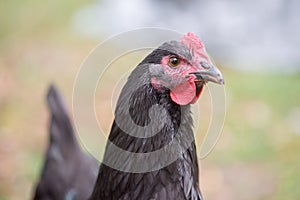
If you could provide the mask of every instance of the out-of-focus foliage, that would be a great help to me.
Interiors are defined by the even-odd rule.
[[[76,14],[74,18],[74,24],[78,32],[91,37],[99,37],[99,33],[109,35],[140,27],[159,27],[178,30],[182,32],[194,31],[201,36],[215,57],[222,60],[222,63],[228,63],[229,67],[241,69],[266,71],[269,69],[288,72],[299,71],[300,57],[298,46],[300,46],[299,33],[299,13],[298,9],[300,5],[299,1],[295,0],[255,0],[249,1],[245,0],[239,1],[227,0],[229,1],[217,0],[212,1],[200,0],[133,0],[129,1],[117,0],[103,0],[91,2],[88,6],[83,6]]]
[[[39,175],[48,138],[47,131],[48,115],[44,99],[47,87],[51,82],[55,82],[62,90],[67,101],[68,107],[71,108],[71,100],[73,83],[80,65],[88,53],[98,42],[82,38],[71,30],[70,19],[77,10],[86,3],[82,0],[70,1],[21,1],[0,1],[0,153],[0,199],[29,199],[34,189],[34,184]],[[206,199],[234,199],[253,200],[266,199],[275,200],[300,198],[298,187],[300,183],[300,162],[299,158],[300,146],[300,74],[285,75],[276,73],[242,72],[230,70],[223,66],[222,70],[226,79],[227,115],[224,130],[216,149],[209,157],[201,161],[200,181]],[[108,131],[111,121],[111,112],[102,112]],[[107,85],[107,94],[111,89],[112,85]]]

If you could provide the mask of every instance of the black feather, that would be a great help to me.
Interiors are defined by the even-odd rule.
[[[165,43],[162,47],[154,51],[142,61],[140,65],[135,68],[131,74],[120,95],[115,112],[116,118],[111,129],[109,140],[112,144],[107,143],[104,159],[104,163],[101,164],[96,184],[90,200],[100,200],[118,199],[125,200],[172,199],[185,200],[189,199],[194,200],[200,200],[202,199],[199,187],[198,178],[198,164],[192,128],[192,119],[189,105],[185,106],[181,106],[173,102],[170,97],[170,92],[168,89],[157,91],[150,83],[149,63],[160,63],[163,56],[173,53],[175,50],[168,50]],[[110,150],[113,144],[124,150],[136,153],[149,153],[164,148],[178,136],[184,136],[193,142],[188,145],[186,140],[178,140],[179,148],[175,151],[164,151],[167,156],[180,152],[177,159],[172,163],[157,170],[141,173],[125,172],[118,169],[114,169],[105,164],[113,160],[123,159],[120,155]],[[146,138],[142,138],[148,133],[140,131],[139,127],[143,127],[156,122],[151,121],[149,110],[154,105],[158,105],[165,109],[167,113],[163,116],[157,116],[163,126],[161,130],[153,136]],[[129,169],[138,165],[128,158],[122,163]],[[162,163],[159,157],[153,162],[158,166]],[[130,135],[122,126],[129,127]],[[175,52],[179,54],[188,54],[184,49],[182,52]],[[131,120],[134,122],[135,126],[131,125]]]
[[[65,105],[62,98],[57,89],[53,85],[49,89],[47,97],[48,105],[51,113],[50,116],[51,121],[50,124],[50,140],[46,155],[45,161],[41,177],[38,183],[33,200],[47,200],[51,199],[56,200],[63,200],[67,199],[78,200],[83,200],[89,197],[96,180],[99,165],[95,159],[81,151],[79,144],[77,142],[71,122]]]

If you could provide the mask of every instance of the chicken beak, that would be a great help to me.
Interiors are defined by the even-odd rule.
[[[224,79],[221,72],[220,71],[217,67],[212,64],[202,63],[200,63],[200,68],[202,69],[197,72],[189,73],[196,76],[196,81],[201,81],[210,82],[208,81],[223,85],[224,83]]]

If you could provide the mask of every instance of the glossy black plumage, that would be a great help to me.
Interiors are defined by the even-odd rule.
[[[170,97],[170,91],[167,89],[159,90],[154,88],[150,82],[151,76],[149,70],[150,64],[160,63],[163,56],[171,53],[164,48],[153,51],[142,63],[134,69],[130,76],[121,93],[116,108],[115,115],[119,119],[114,121],[110,132],[109,139],[113,144],[126,151],[137,153],[149,153],[160,149],[166,146],[178,136],[184,136],[182,140],[178,141],[179,145],[178,149],[174,154],[179,152],[176,160],[170,164],[160,169],[143,173],[126,172],[112,168],[105,164],[100,165],[97,181],[92,195],[90,200],[146,200],[150,199],[165,200],[200,200],[202,199],[199,187],[198,174],[198,164],[194,139],[192,128],[192,119],[189,105],[181,106],[173,102]],[[121,120],[121,126],[129,126],[130,134],[138,135],[142,137],[147,133],[137,131],[141,130],[137,127],[129,125],[131,120],[140,127],[146,126],[151,123],[149,111],[153,105],[158,105],[165,109],[169,117],[155,116],[160,118],[158,123],[163,123],[163,128],[156,135],[146,138],[140,138],[127,134],[117,121]],[[108,163],[113,159],[112,163],[116,162],[120,159],[120,155],[110,150],[111,144],[107,144],[104,159],[104,163]],[[123,164],[126,170],[130,171],[135,164],[128,159]],[[153,164],[161,165],[160,158],[154,158]],[[171,154],[173,153],[165,149],[164,154]],[[124,103],[129,99],[129,107]],[[188,144],[188,140],[193,141]]]
[[[170,96],[170,90],[166,88],[154,88],[150,80],[154,74],[159,77],[161,68],[157,68],[153,65],[160,65],[163,57],[169,55],[181,55],[188,60],[192,59],[192,54],[187,47],[178,42],[173,41],[164,44],[149,55],[133,70],[119,97],[115,112],[115,119],[112,126],[107,145],[102,164],[98,167],[97,162],[82,152],[77,142],[65,108],[55,88],[51,88],[48,95],[48,103],[52,114],[51,119],[50,142],[41,179],[36,190],[35,199],[86,199],[90,196],[89,200],[146,200],[150,199],[163,200],[202,200],[199,185],[198,163],[192,127],[192,119],[189,105],[180,106],[173,101]],[[119,153],[112,148],[114,145],[128,153],[129,152],[144,156],[150,153],[161,151],[157,156],[153,157],[147,162],[138,162],[143,160],[134,160]],[[152,108],[156,106],[163,112],[152,112]],[[168,158],[176,158],[166,164],[164,156]],[[168,148],[175,141],[175,148]],[[157,133],[149,137],[149,133],[153,131]],[[163,80],[168,81],[170,77],[165,76]],[[99,169],[98,178],[94,173]],[[142,129],[150,125],[150,129]],[[198,85],[201,89],[204,85]],[[145,166],[147,170],[142,170]]]
[[[41,177],[37,185],[33,200],[83,200],[88,198],[92,191],[97,175],[99,165],[97,161],[87,154],[82,151],[76,139],[72,125],[70,121],[68,113],[61,96],[55,87],[51,86],[49,89],[47,97],[48,106],[50,111],[50,140]]]

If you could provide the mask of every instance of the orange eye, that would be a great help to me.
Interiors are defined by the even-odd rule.
[[[176,56],[171,56],[169,59],[169,65],[172,67],[177,67],[180,63],[180,58],[179,58]]]

